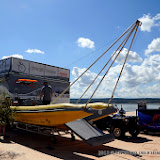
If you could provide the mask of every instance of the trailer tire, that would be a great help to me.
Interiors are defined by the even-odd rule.
[[[122,138],[123,137],[125,133],[123,129],[121,128],[123,127],[118,126],[115,126],[111,127],[111,132],[114,134],[115,138]]]
[[[57,142],[56,137],[54,136],[52,136],[51,139],[52,144],[56,144]]]
[[[75,137],[72,131],[71,136],[71,140],[74,141],[75,141]]]

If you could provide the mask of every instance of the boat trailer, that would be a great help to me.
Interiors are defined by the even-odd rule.
[[[51,136],[51,139],[52,143],[56,143],[56,135],[60,136],[68,134],[72,135],[71,136],[71,140],[74,141],[75,139],[74,133],[75,134],[79,137],[85,142],[91,146],[95,146],[104,144],[105,143],[113,141],[115,138],[113,134],[106,134],[94,127],[85,120],[83,119],[78,119],[80,120],[73,121],[65,124],[68,129],[60,129],[51,127],[41,126],[30,124],[22,123],[18,122],[14,122],[17,129],[19,129],[27,131],[34,133],[40,134],[42,135]]]
[[[41,135],[50,136],[51,138],[52,143],[56,143],[56,136],[62,136],[68,134],[72,135],[71,136],[71,140],[74,141],[75,139],[75,137],[72,131],[63,129],[59,129],[51,127],[43,126],[36,125],[24,123],[16,122],[14,122],[14,124],[15,128],[26,131],[33,133],[39,134]]]

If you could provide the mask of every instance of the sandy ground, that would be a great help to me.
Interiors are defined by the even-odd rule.
[[[15,129],[8,132],[9,137],[5,141],[1,135],[0,139],[0,160],[53,160],[59,159],[72,160],[70,159],[79,160],[91,160],[95,159],[104,160],[108,159],[119,160],[133,160],[141,159],[144,160],[149,159],[156,160],[160,159],[160,135],[151,135],[143,133],[139,134],[137,138],[131,138],[128,133],[122,140],[115,140],[109,143],[99,146],[90,146],[88,145],[77,137],[75,141],[71,141],[70,135],[63,135],[62,137],[58,136],[56,138],[58,143],[54,144],[51,141],[51,137],[27,132],[25,131]],[[132,115],[136,113],[127,113]]]

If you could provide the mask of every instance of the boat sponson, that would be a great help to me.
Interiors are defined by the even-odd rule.
[[[59,104],[54,104],[44,105],[30,106],[11,106],[10,108],[13,110],[31,110],[44,109],[48,109],[63,108],[83,108],[85,107],[80,107],[75,104],[67,103],[57,103]]]
[[[45,109],[60,108],[84,108],[86,107],[96,109],[102,109],[110,107],[112,107],[112,106],[110,103],[109,105],[106,103],[101,102],[97,102],[95,103],[91,103],[87,104],[87,107],[86,104],[79,104],[65,103],[61,103],[53,104],[45,105],[29,106],[11,106],[11,109],[14,110],[32,110],[41,109]]]
[[[92,103],[88,103],[87,106],[85,105],[87,104],[78,104],[79,107],[90,107],[88,108],[99,109],[104,109],[109,107],[113,107],[113,105],[111,104],[100,102],[96,102]]]

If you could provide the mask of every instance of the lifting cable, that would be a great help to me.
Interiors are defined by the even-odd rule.
[[[112,55],[108,61],[98,74],[92,82],[85,91],[82,95],[78,100],[76,103],[77,105],[79,102],[85,94],[96,80],[102,72],[106,67],[111,60],[118,51],[120,47],[121,47],[124,42],[125,42],[125,44],[122,46],[124,47],[126,43],[130,36],[134,30],[136,25],[133,27],[133,28],[121,43],[117,49]],[[114,61],[115,61],[118,56],[120,52],[119,52],[115,58]],[[114,64],[112,63],[110,67]],[[121,51],[123,48],[120,50]],[[88,105],[88,102],[87,103]]]
[[[97,62],[112,48],[127,32],[133,27],[135,27],[137,25],[137,21],[129,27],[115,42],[100,56],[84,71],[77,79],[64,90],[52,103],[54,103],[66,92],[71,88],[71,85],[72,87],[74,83],[75,84],[88,70]],[[87,104],[89,103],[88,101]]]
[[[108,103],[109,106],[109,104],[112,100],[114,96],[115,91],[121,76],[125,65],[128,58],[129,53],[130,51],[135,38],[135,36],[137,32],[139,25],[141,25],[141,24],[138,20],[135,32],[130,45],[128,52],[125,58],[125,61],[124,62],[120,73],[115,86],[111,97]]]
[[[112,62],[108,69],[104,75],[96,88],[88,101],[87,100],[86,107],[87,105],[91,100],[99,87],[102,82],[111,68],[113,64],[119,55],[126,44],[132,34],[136,27],[136,25],[135,25],[129,34],[128,34],[126,39],[123,45],[118,53]]]

